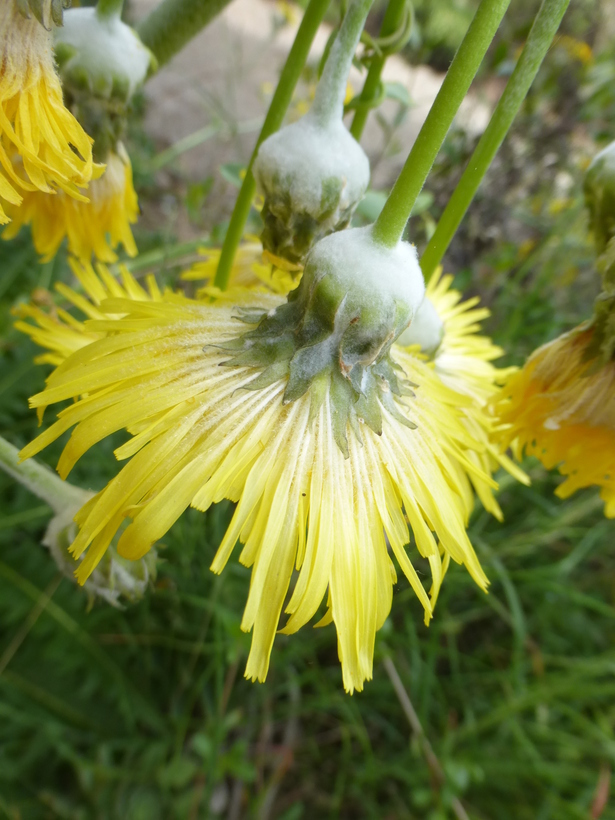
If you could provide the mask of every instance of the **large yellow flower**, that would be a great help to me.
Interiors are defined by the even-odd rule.
[[[92,161],[92,141],[63,104],[62,91],[53,61],[51,35],[35,18],[27,19],[18,11],[15,0],[2,0],[0,7],[0,197],[15,206],[21,203],[21,190],[53,192],[59,188],[74,197],[84,199],[77,186],[86,186],[94,174],[101,171]],[[0,206],[0,224],[9,220]]]
[[[497,422],[488,408],[488,403],[515,368],[498,368],[492,363],[505,352],[488,337],[480,334],[481,324],[490,314],[487,308],[478,306],[480,299],[476,297],[462,301],[462,294],[452,287],[452,275],[443,275],[439,267],[427,284],[426,297],[435,309],[442,324],[442,338],[436,353],[431,357],[431,364],[445,385],[460,394],[465,424],[472,436],[473,446],[467,455],[478,469],[470,473],[462,466],[458,478],[458,488],[463,490],[468,517],[474,507],[474,490],[486,509],[499,520],[503,520],[503,514],[494,494],[497,485],[490,477],[500,466],[521,483],[529,484],[529,478],[506,454],[500,440]],[[232,284],[252,289],[260,288],[284,295],[297,285],[297,276],[271,265],[267,260],[271,258],[256,239],[247,238],[237,252],[232,274]],[[217,248],[203,248],[204,259],[194,264],[181,278],[188,280],[202,280],[211,284],[215,275],[220,254]],[[415,344],[403,345],[403,335],[394,347],[398,363],[407,371],[411,370],[417,357],[425,359]],[[217,291],[208,283],[198,290],[198,296],[216,295]]]
[[[592,344],[594,327],[582,326],[535,350],[522,369],[510,378],[494,405],[500,419],[507,427],[503,433],[503,444],[511,444],[518,458],[524,451],[535,456],[549,469],[556,467],[567,478],[555,491],[559,497],[566,498],[580,488],[596,485],[601,488],[601,496],[605,503],[605,515],[610,518],[615,517],[615,364],[612,360],[600,367],[593,366],[588,360],[588,350]]]
[[[484,480],[501,466],[524,485],[529,483],[528,476],[505,454],[498,425],[488,407],[490,401],[515,368],[497,368],[492,362],[503,355],[503,350],[492,342],[490,338],[481,334],[481,323],[491,314],[486,307],[478,307],[480,299],[476,297],[462,301],[462,294],[452,287],[453,276],[443,275],[440,267],[427,284],[426,295],[434,307],[443,325],[442,340],[432,359],[434,370],[445,385],[471,401],[462,404],[465,424],[474,441],[481,443],[468,452],[468,457],[479,469],[468,476],[484,507],[499,520],[503,519],[502,511],[493,494],[493,482]],[[416,355],[414,348],[406,348],[400,360],[404,364],[408,355]],[[469,487],[466,496],[469,512],[473,506],[473,494]]]
[[[64,478],[88,448],[116,430],[126,429],[132,436],[115,454],[127,464],[77,515],[79,531],[72,548],[75,557],[87,552],[76,573],[81,581],[87,578],[126,519],[131,520],[117,544],[120,555],[135,559],[145,554],[189,505],[201,510],[226,497],[238,502],[235,514],[211,567],[217,573],[223,569],[238,538],[244,545],[239,561],[254,568],[242,629],[254,631],[246,677],[264,680],[272,645],[294,570],[299,573],[285,611],[289,616],[283,631],[293,633],[315,616],[326,597],[329,606],[320,623],[335,622],[345,687],[350,693],[371,678],[375,635],[390,611],[395,570],[387,545],[421,601],[428,621],[450,558],[465,565],[482,589],[488,584],[465,532],[467,507],[460,475],[482,473],[468,454],[483,447],[468,432],[463,411],[472,401],[443,384],[431,365],[417,357],[403,365],[416,388],[389,411],[383,405],[381,436],[365,424],[347,434],[348,455],[345,459],[336,439],[337,411],[328,380],[318,380],[304,396],[287,404],[282,401],[288,377],[263,378],[262,367],[229,365],[228,347],[250,326],[236,320],[237,310],[272,310],[283,301],[277,294],[235,292],[236,308],[228,301],[209,304],[168,293],[159,301],[110,298],[101,305],[104,316],[85,323],[91,342],[70,354],[50,376],[45,391],[31,400],[37,408],[72,397],[76,401],[58,414],[58,420],[21,453],[31,457],[64,432],[75,427],[57,467]],[[412,563],[427,558],[432,574],[431,601]],[[418,426],[410,430],[404,416]]]
[[[137,250],[130,226],[137,221],[139,210],[137,198],[133,185],[131,162],[122,144],[118,143],[117,149],[106,158],[106,169],[102,176],[91,183],[88,192],[89,201],[78,200],[62,192],[54,196],[38,190],[24,193],[21,207],[9,206],[6,211],[13,221],[5,230],[3,235],[5,239],[12,239],[24,224],[31,224],[33,242],[38,253],[47,261],[54,257],[64,238],[68,237],[68,251],[84,262],[89,262],[93,255],[104,263],[117,261],[116,247],[121,244],[129,256],[136,256]]]

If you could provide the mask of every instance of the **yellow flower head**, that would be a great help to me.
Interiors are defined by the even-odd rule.
[[[521,457],[523,450],[539,459],[549,469],[556,467],[566,479],[555,492],[561,498],[566,498],[580,488],[596,485],[600,487],[607,517],[615,517],[615,360],[597,368],[587,361],[592,346],[594,327],[585,325],[563,335],[536,350],[522,369],[510,378],[495,403],[495,409],[501,421],[507,428],[503,433],[504,444],[512,443],[516,456]]]
[[[285,301],[276,294],[241,289],[231,302],[204,303],[166,292],[161,299],[114,297],[88,309],[97,313],[83,328],[92,341],[69,355],[49,377],[46,389],[30,402],[38,408],[73,397],[75,402],[59,412],[57,421],[22,451],[22,458],[32,456],[69,429],[75,428],[57,466],[63,478],[90,447],[115,431],[126,430],[131,436],[114,454],[126,465],[76,516],[79,530],[71,552],[85,556],[76,573],[82,583],[89,575],[126,519],[131,521],[118,539],[118,554],[131,559],[142,557],[190,505],[202,511],[225,497],[237,502],[235,513],[211,566],[216,573],[223,570],[238,539],[243,545],[239,561],[254,569],[241,629],[254,632],[246,677],[263,681],[283,607],[288,617],[282,631],[293,633],[315,616],[326,599],[327,606],[319,625],[335,621],[345,688],[351,692],[371,678],[375,635],[389,613],[396,574],[393,557],[416,592],[428,621],[450,558],[465,565],[482,589],[488,583],[465,532],[467,472],[481,473],[468,454],[483,447],[467,430],[464,409],[473,401],[445,385],[429,362],[406,355],[402,367],[414,386],[393,401],[383,396],[378,419],[363,423],[352,416],[345,431],[347,453],[339,446],[339,385],[335,379],[319,378],[298,399],[283,401],[290,378],[249,362],[243,351],[245,332],[265,313],[270,316]],[[412,563],[426,558],[432,574],[431,600]],[[283,606],[296,570],[291,597]],[[100,281],[99,295],[111,285]]]
[[[21,14],[14,0],[4,0],[0,5],[0,198],[15,206],[21,203],[20,190],[52,192],[59,188],[74,197],[85,199],[76,186],[86,186],[99,169],[92,162],[92,141],[63,104],[62,90],[53,62],[51,35],[34,17],[28,19]],[[9,220],[0,206],[0,225]]]
[[[449,275],[442,276],[440,267],[430,279],[426,291],[426,297],[434,308],[442,324],[441,340],[432,358],[432,365],[443,384],[461,396],[460,406],[465,425],[473,440],[481,445],[470,449],[467,456],[478,469],[467,474],[485,509],[499,520],[503,519],[502,511],[493,494],[496,485],[490,479],[491,474],[501,466],[524,485],[529,483],[528,476],[503,453],[505,448],[499,440],[498,425],[488,408],[489,402],[515,368],[497,368],[492,362],[503,355],[503,350],[492,343],[491,339],[480,334],[481,324],[490,314],[487,308],[478,306],[480,299],[476,297],[462,301],[462,294],[451,286],[454,278]],[[469,486],[466,495],[469,514],[473,506],[473,494]],[[417,355],[411,346],[404,349],[404,356]]]
[[[133,185],[131,162],[122,144],[118,142],[116,150],[107,157],[105,173],[91,183],[88,191],[89,201],[78,200],[62,192],[54,196],[37,190],[24,193],[21,207],[10,206],[7,210],[13,221],[3,234],[4,239],[12,239],[24,224],[30,224],[33,242],[38,253],[47,261],[54,257],[64,238],[68,237],[68,251],[84,262],[90,262],[92,255],[104,262],[114,262],[118,258],[114,248],[121,244],[129,256],[136,256],[137,250],[130,226],[137,221],[139,210],[137,198]]]

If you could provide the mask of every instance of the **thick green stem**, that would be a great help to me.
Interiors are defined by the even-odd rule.
[[[488,48],[508,7],[510,0],[482,0],[478,10],[451,65],[433,105],[388,199],[373,228],[374,239],[387,247],[394,247],[401,238],[408,218],[462,101],[465,97]]]
[[[160,66],[166,63],[223,10],[230,0],[165,0],[136,27],[142,41],[154,54]]]
[[[331,122],[342,118],[347,81],[353,58],[363,30],[366,19],[374,0],[353,0],[345,15],[340,28],[327,57],[323,71],[317,86],[313,103],[310,110],[310,116],[315,117],[324,128]]]
[[[421,266],[426,280],[430,277],[442,259],[482,180],[510,127],[534,79],[556,33],[570,0],[543,0],[522,53],[487,128],[480,140],[442,216],[421,260]]]
[[[124,0],[98,0],[96,7],[97,16],[103,19],[111,17],[120,17],[122,13],[124,2]]]
[[[76,500],[83,504],[83,491],[60,479],[50,468],[31,459],[20,464],[19,459],[19,450],[0,436],[0,468],[45,502],[57,513],[66,508],[67,504]]]
[[[256,188],[252,167],[260,146],[265,139],[280,128],[294,91],[306,61],[315,35],[323,19],[330,0],[310,0],[281,74],[267,114],[255,147],[251,156],[239,194],[237,198],[222,248],[214,284],[223,290],[227,287],[236,250],[241,240]]]
[[[359,98],[359,106],[356,111],[349,131],[356,140],[360,141],[368,116],[370,108],[369,104],[377,97],[380,82],[380,78],[386,59],[386,54],[372,58],[367,76]],[[395,33],[398,29],[402,22],[406,8],[406,0],[390,0],[381,26],[380,37],[387,37]]]

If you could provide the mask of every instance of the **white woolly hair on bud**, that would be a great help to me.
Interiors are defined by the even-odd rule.
[[[265,195],[279,184],[290,197],[293,209],[307,212],[316,218],[322,210],[323,187],[329,179],[335,178],[341,180],[341,191],[338,210],[343,211],[355,206],[363,196],[369,183],[370,173],[369,160],[361,147],[348,131],[341,120],[334,120],[324,125],[308,113],[300,120],[275,133],[261,145],[254,166],[254,175],[261,193]]]
[[[435,307],[429,298],[425,297],[410,325],[397,340],[397,344],[406,347],[418,345],[423,353],[431,357],[435,355],[442,342],[445,333],[444,325]]]
[[[55,30],[54,37],[63,78],[78,70],[80,77],[87,76],[94,93],[106,96],[110,95],[114,87],[121,86],[128,101],[141,86],[155,63],[153,55],[141,41],[136,32],[116,15],[102,16],[98,15],[95,8],[74,8],[64,13],[64,26]],[[62,50],[74,49],[74,54],[65,60],[61,58]]]

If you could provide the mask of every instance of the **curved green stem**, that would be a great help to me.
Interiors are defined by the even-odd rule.
[[[261,131],[249,162],[243,182],[236,201],[222,248],[214,284],[223,290],[227,287],[236,250],[241,240],[256,189],[252,167],[261,143],[281,126],[283,119],[304,66],[315,35],[329,5],[329,0],[310,0],[281,74]]]
[[[160,67],[166,63],[223,10],[230,0],[165,0],[137,26],[137,31],[142,41],[154,54]]]
[[[97,16],[103,19],[111,17],[120,17],[122,13],[124,2],[124,0],[98,0],[96,7]]]
[[[388,247],[394,247],[401,238],[410,214],[460,105],[464,98],[504,15],[511,0],[482,0],[478,10],[451,65],[433,105],[383,209],[374,225],[373,232],[374,239]]]
[[[482,180],[508,131],[536,75],[554,37],[570,0],[543,0],[522,53],[488,125],[442,215],[435,231],[421,259],[421,266],[426,280],[430,277],[442,259]]]
[[[313,103],[310,110],[310,116],[316,117],[320,124],[326,127],[330,122],[342,118],[347,81],[353,58],[363,30],[366,18],[375,0],[353,0],[344,17],[339,31],[328,54],[323,71],[317,86]]]
[[[75,499],[83,504],[83,491],[64,481],[55,474],[50,468],[31,459],[20,463],[19,458],[19,450],[0,436],[0,468],[49,505],[56,513],[62,510]]]
[[[369,113],[369,104],[377,97],[382,70],[386,61],[386,54],[372,58],[367,76],[359,98],[359,106],[354,115],[350,130],[351,135],[358,141],[360,141]],[[381,26],[380,37],[387,37],[397,31],[402,22],[406,6],[406,0],[390,0]]]

